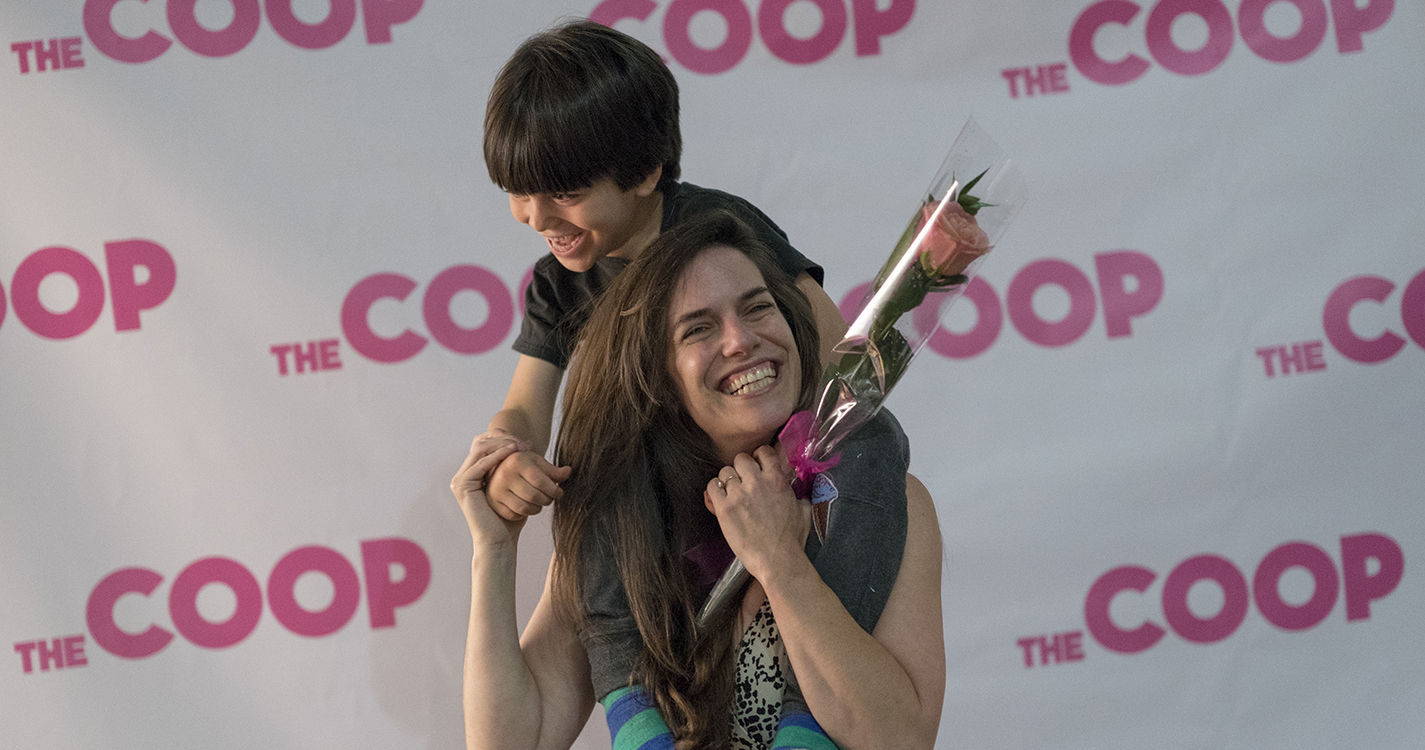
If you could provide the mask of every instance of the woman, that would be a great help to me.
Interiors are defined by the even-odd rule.
[[[465,668],[466,739],[471,748],[567,748],[582,728],[596,698],[604,700],[617,748],[626,738],[615,729],[630,706],[657,708],[638,715],[664,721],[681,747],[769,746],[768,728],[755,726],[759,709],[797,725],[798,692],[791,689],[787,709],[756,705],[758,693],[779,695],[791,672],[820,728],[843,748],[933,746],[943,697],[944,661],[940,606],[940,543],[933,505],[923,486],[900,467],[892,482],[879,478],[876,448],[895,443],[890,415],[861,431],[862,447],[844,448],[839,483],[872,482],[893,505],[904,500],[909,519],[901,556],[867,617],[853,617],[809,557],[816,549],[809,505],[791,493],[785,456],[771,444],[791,413],[807,405],[816,383],[817,339],[807,301],[735,218],[716,215],[666,234],[618,278],[591,318],[569,373],[558,453],[574,470],[555,512],[555,557],[539,604],[521,639],[516,636],[513,592],[515,551],[524,516],[509,520],[492,510],[482,492],[485,472],[523,444],[509,436],[481,436],[452,482],[473,537],[472,602]],[[692,625],[709,583],[696,564],[725,540],[755,579],[741,602],[700,633]],[[832,563],[855,568],[858,556],[845,553]],[[831,539],[841,534],[833,508]],[[704,563],[714,578],[721,565]]]

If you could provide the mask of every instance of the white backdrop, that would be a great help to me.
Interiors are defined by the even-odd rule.
[[[0,745],[19,748],[460,747],[459,677],[468,599],[469,537],[446,486],[472,438],[498,407],[513,367],[520,283],[542,247],[484,175],[479,128],[490,81],[520,40],[565,15],[595,15],[662,51],[682,85],[685,179],[747,196],[827,269],[827,289],[838,301],[872,276],[966,118],[973,115],[1022,166],[1034,198],[981,270],[981,280],[890,401],[912,439],[912,469],[935,495],[945,540],[947,689],[940,748],[1414,748],[1425,734],[1425,654],[1417,640],[1425,604],[1413,565],[1424,551],[1425,337],[1425,6],[1389,0],[957,0],[715,0],[459,3],[446,0],[2,0],[0,17],[0,337],[0,640],[13,645],[0,676]],[[548,553],[547,519],[526,531],[520,608],[532,610]],[[579,746],[609,744],[597,713]]]

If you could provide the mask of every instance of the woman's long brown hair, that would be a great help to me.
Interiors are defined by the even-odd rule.
[[[610,548],[643,642],[642,655],[631,679],[648,693],[673,731],[679,749],[726,747],[733,700],[736,607],[729,608],[720,621],[700,635],[694,624],[704,594],[683,554],[717,523],[703,504],[703,489],[722,466],[712,442],[687,413],[671,371],[670,307],[687,268],[701,252],[721,245],[741,251],[757,265],[770,292],[793,332],[802,370],[800,409],[809,405],[819,373],[819,345],[810,303],[746,225],[730,214],[717,212],[664,233],[632,263],[602,296],[584,330],[569,371],[556,450],[558,463],[574,467],[563,498],[554,505],[555,568],[553,594],[560,611],[582,626],[586,614],[583,592],[596,583],[580,575],[590,557]]]

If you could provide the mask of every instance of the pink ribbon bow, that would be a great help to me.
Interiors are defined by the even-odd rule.
[[[837,465],[840,459],[840,453],[834,454],[824,461],[818,461],[809,455],[816,435],[814,414],[808,410],[793,414],[780,433],[779,438],[795,474],[792,486],[797,498],[806,499],[811,495],[811,478]]]

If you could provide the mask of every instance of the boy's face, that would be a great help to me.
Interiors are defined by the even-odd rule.
[[[657,236],[661,227],[661,201],[654,194],[661,168],[630,190],[620,190],[611,178],[600,179],[587,188],[565,193],[523,195],[511,193],[509,197],[511,212],[515,219],[533,228],[545,238],[551,252],[562,265],[574,272],[586,272],[600,259],[607,256],[633,258]]]

